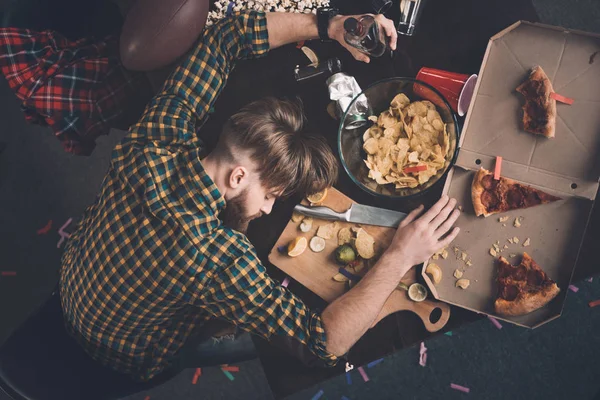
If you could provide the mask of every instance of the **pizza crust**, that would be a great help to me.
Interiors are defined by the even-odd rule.
[[[523,126],[526,131],[536,134],[540,134],[546,137],[551,138],[555,136],[556,114],[556,101],[549,96],[554,92],[552,84],[544,71],[540,66],[536,66],[532,70],[528,78],[525,82],[518,86],[516,90],[525,97],[525,104],[523,107]],[[535,122],[534,117],[527,112],[528,102],[535,102],[536,99],[539,103],[543,104],[543,117],[547,122],[542,126],[538,126]],[[541,83],[541,92],[534,99],[531,95],[527,96],[527,88],[533,80]]]
[[[473,179],[471,191],[472,201],[474,209],[476,215],[479,216],[483,215],[485,218],[493,213],[488,213],[486,208],[483,204],[481,200],[481,196],[485,190],[482,184],[483,177],[490,173],[490,172],[482,168],[476,172]]]
[[[553,284],[543,288],[540,292],[533,294],[528,294],[521,296],[513,301],[508,301],[499,297],[495,302],[495,310],[498,315],[505,316],[520,316],[530,313],[543,307],[556,297],[560,291],[555,282]]]

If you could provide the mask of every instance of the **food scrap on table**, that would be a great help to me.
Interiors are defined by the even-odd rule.
[[[425,300],[428,294],[428,290],[427,289],[424,285],[417,283],[413,283],[413,284],[409,286],[408,293],[408,298],[416,302],[420,302]]]
[[[516,217],[513,223],[513,226],[518,228],[521,227],[521,224],[523,217]]]
[[[528,247],[530,244],[530,238],[528,238],[523,242],[522,246],[523,244],[523,247]]]
[[[457,280],[455,286],[458,287],[459,287],[464,290],[468,288],[470,284],[470,280],[468,279],[462,278]]]
[[[306,197],[307,201],[312,204],[310,205],[317,204],[323,202],[326,198],[328,193],[328,189],[326,187],[323,191],[310,195]]]
[[[299,256],[301,254],[306,250],[308,243],[307,244],[307,239],[301,236],[294,239],[289,243],[287,248],[288,252],[288,256],[293,257]]]
[[[428,101],[416,101],[411,103],[410,99],[404,94],[398,94],[391,102],[389,109],[384,111],[378,116],[370,116],[368,119],[376,123],[366,130],[363,136],[363,148],[367,154],[367,159],[363,161],[369,170],[367,186],[371,186],[375,183],[382,185],[393,185],[394,189],[414,188],[427,182],[448,164],[447,157],[450,146],[447,128],[434,104]]]
[[[352,242],[353,237],[351,229],[347,227],[344,227],[338,231],[338,245],[341,246]]]
[[[457,279],[458,279],[462,278],[463,274],[464,273],[460,270],[458,269],[457,268],[454,272],[453,276]]]
[[[318,235],[317,236],[327,240],[333,238],[337,233],[338,224],[337,221],[336,222],[325,224],[318,227],[316,235]]]
[[[302,221],[299,227],[300,230],[305,233],[310,231],[312,228],[313,218],[311,217],[305,217]]]
[[[436,264],[431,263],[429,264],[428,264],[425,271],[435,285],[439,284],[441,282],[443,274],[441,268]]]
[[[295,223],[299,222],[303,220],[304,216],[303,214],[297,212],[293,212],[292,214],[291,221]]]

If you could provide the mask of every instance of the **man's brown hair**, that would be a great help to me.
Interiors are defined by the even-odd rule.
[[[281,191],[284,198],[297,193],[303,195],[316,193],[333,184],[338,174],[337,160],[323,137],[308,133],[305,128],[306,121],[300,101],[268,97],[251,103],[229,118],[224,127],[215,150],[221,156],[234,160],[236,151],[248,151],[252,160],[257,163],[261,182],[269,190]]]

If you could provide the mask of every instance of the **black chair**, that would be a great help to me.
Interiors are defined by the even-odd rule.
[[[173,378],[178,373],[170,372],[161,374],[149,382],[141,383],[133,381],[127,376],[105,367],[91,359],[65,329],[58,291],[57,289],[48,301],[21,326],[16,330],[0,349],[0,388],[15,400],[100,400],[117,399],[152,388]]]

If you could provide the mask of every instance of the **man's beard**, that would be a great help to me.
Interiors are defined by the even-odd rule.
[[[247,231],[250,221],[259,217],[262,216],[262,212],[249,216],[245,207],[248,193],[248,189],[244,189],[240,194],[228,200],[225,208],[221,214],[221,218],[224,224],[225,225],[233,229],[245,234]]]

